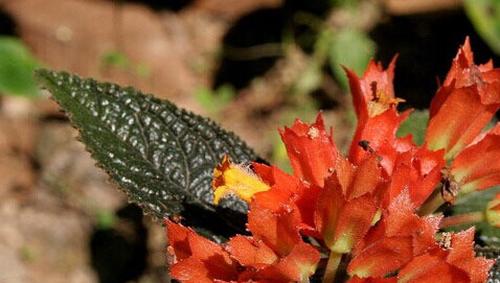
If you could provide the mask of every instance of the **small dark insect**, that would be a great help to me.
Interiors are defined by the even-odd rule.
[[[372,153],[374,153],[375,152],[373,148],[370,146],[370,142],[366,140],[360,140],[358,144],[358,145],[366,151]]]

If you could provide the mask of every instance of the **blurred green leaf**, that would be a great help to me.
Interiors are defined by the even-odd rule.
[[[104,53],[101,58],[103,67],[107,68],[114,67],[125,70],[128,69],[131,64],[129,59],[127,55],[124,53],[117,51],[109,51],[105,53]]]
[[[470,20],[478,33],[487,43],[494,52],[498,55],[500,55],[500,1],[496,0],[464,0],[464,4],[465,10]]]
[[[113,211],[103,210],[98,210],[95,216],[98,228],[104,230],[113,228],[117,220],[117,218],[114,212]]]
[[[329,51],[330,66],[337,79],[343,88],[347,90],[348,84],[347,78],[342,67],[344,66],[353,70],[359,75],[364,71],[370,59],[374,57],[376,45],[365,33],[355,29],[342,29],[332,34],[332,38]]]
[[[304,72],[293,85],[291,90],[293,94],[301,96],[309,93],[313,91],[318,88],[321,84],[322,80],[322,72],[320,67],[318,64],[312,63],[307,68]]]
[[[287,153],[286,148],[279,135],[275,134],[273,137],[272,159],[272,164],[273,164],[278,167],[282,170],[290,174],[294,173],[293,172]]]
[[[33,72],[39,65],[37,61],[21,41],[15,37],[0,36],[0,93],[9,95],[32,96],[36,96],[38,92],[33,76]]]
[[[143,63],[137,64],[135,71],[138,76],[142,78],[148,78],[151,74],[151,70],[149,66]]]
[[[132,62],[128,55],[120,51],[115,50],[111,50],[104,53],[101,57],[101,67],[105,69],[115,68],[122,71],[128,71],[132,73],[141,78],[148,78],[151,74],[151,69],[147,64],[143,63],[137,63]]]
[[[203,87],[198,89],[195,93],[196,99],[201,106],[209,112],[213,114],[217,114],[219,112],[231,102],[235,95],[235,89],[230,85],[225,84],[214,90],[207,88]]]
[[[397,132],[397,137],[404,137],[408,135],[408,134],[412,134],[414,142],[418,145],[422,145],[424,141],[426,128],[429,118],[429,114],[427,110],[416,110],[411,113],[408,119],[403,122]]]
[[[500,192],[500,187],[496,187],[487,190],[475,192],[461,197],[460,196],[456,203],[452,208],[453,215],[463,214],[471,212],[484,211],[487,204],[496,194]],[[484,242],[491,246],[500,247],[500,229],[494,227],[485,222],[475,224],[477,230],[480,234],[480,239]],[[472,225],[462,225],[453,228],[453,230],[462,230],[467,228]]]

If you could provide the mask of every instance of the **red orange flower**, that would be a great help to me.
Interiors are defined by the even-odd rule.
[[[374,222],[376,214],[380,206],[378,194],[382,184],[381,171],[378,164],[377,157],[373,155],[372,157],[365,160],[357,169],[346,160],[344,162],[346,166],[339,166],[335,172],[326,180],[325,187],[321,190],[318,200],[316,209],[315,220],[316,227],[327,247],[332,251],[338,253],[346,253],[350,252],[355,244],[362,239]]]
[[[308,125],[297,119],[291,128],[286,128],[280,132],[282,139],[285,144],[292,167],[296,176],[318,186],[323,186],[324,180],[334,169],[338,153],[332,139],[331,134],[327,134],[325,130],[322,114],[318,114],[315,124]]]
[[[395,97],[392,82],[394,75],[395,59],[385,71],[381,65],[372,61],[362,78],[347,70],[358,120],[358,124],[347,158],[338,151],[332,139],[332,132],[326,132],[321,113],[311,125],[298,120],[289,128],[284,128],[280,132],[293,168],[293,176],[275,167],[256,163],[249,165],[233,164],[226,156],[214,172],[214,200],[216,204],[228,194],[234,194],[249,204],[247,227],[252,236],[236,235],[223,244],[213,243],[179,224],[166,220],[168,235],[172,277],[183,282],[308,282],[313,274],[324,274],[324,280],[333,280],[340,263],[351,283],[397,283],[442,282],[484,282],[494,261],[475,256],[473,248],[474,229],[454,234],[439,232],[442,215],[419,216],[415,211],[430,202],[429,198],[440,184],[454,183],[462,193],[485,189],[500,183],[500,124],[481,135],[481,131],[500,107],[500,71],[493,68],[491,63],[478,66],[474,64],[468,40],[453,61],[452,67],[431,106],[431,118],[426,136],[426,144],[419,146],[414,144],[411,137],[396,138],[396,130],[410,112],[399,113],[395,107],[402,100]],[[498,197],[488,205],[487,218],[498,222]],[[322,256],[329,259],[324,270],[317,271]]]
[[[350,274],[360,277],[383,277],[387,274],[396,271],[412,260],[412,258],[421,254],[434,245],[435,241],[434,236],[438,229],[440,217],[420,217],[415,214],[415,207],[412,203],[408,192],[404,191],[394,200],[383,214],[379,223],[366,236],[356,247],[353,254],[354,256],[349,265],[348,270]]]
[[[466,193],[478,190],[483,190],[494,186],[500,184],[500,124],[497,125],[477,140],[460,152],[453,161],[451,167],[451,174],[460,187],[460,193]]]
[[[464,148],[473,141],[490,121],[500,106],[500,69],[493,69],[492,62],[482,65],[475,65],[469,41],[468,38],[453,61],[452,66],[443,84],[438,91],[431,104],[430,111],[430,120],[426,136],[426,142],[431,150],[446,149],[446,159],[451,159]]]
[[[409,111],[399,114],[396,108],[397,104],[403,100],[395,97],[392,82],[394,77],[395,59],[393,59],[387,70],[383,69],[382,65],[371,61],[364,75],[361,79],[353,72],[347,69],[346,72],[348,77],[358,122],[354,137],[349,152],[349,158],[354,164],[358,164],[367,156],[369,151],[359,145],[363,141],[368,142],[369,147],[383,157],[382,164],[387,171],[392,171],[392,163],[395,157],[395,149],[399,149],[400,146],[406,147],[405,142],[399,140],[396,136],[396,132],[399,126],[409,115]]]
[[[403,268],[401,270],[398,275],[398,282],[405,283],[434,282],[438,276],[439,282],[450,283],[478,283],[486,281],[488,275],[486,271],[494,264],[494,260],[488,260],[480,257],[476,257],[473,248],[474,229],[472,228],[456,234],[445,235],[444,243],[415,258]]]

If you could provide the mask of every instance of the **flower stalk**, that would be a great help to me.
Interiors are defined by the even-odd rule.
[[[431,214],[438,210],[445,202],[445,201],[442,197],[440,190],[435,190],[432,195],[428,198],[426,202],[424,202],[418,211],[418,214],[422,216]]]
[[[480,211],[476,211],[476,212],[465,213],[465,214],[454,215],[447,217],[443,218],[443,219],[440,224],[440,228],[445,228],[466,224],[476,223],[484,221],[485,217],[484,212]]]
[[[335,278],[337,273],[338,273],[338,270],[342,257],[343,254],[334,252],[332,251],[329,256],[324,276],[322,282],[323,283],[331,283],[335,282]]]

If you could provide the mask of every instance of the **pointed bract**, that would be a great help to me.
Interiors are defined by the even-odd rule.
[[[445,149],[447,160],[451,159],[476,138],[500,107],[500,70],[492,68],[492,64],[480,65],[475,65],[468,38],[465,44],[460,48],[444,83],[439,89],[431,104],[429,125],[426,135],[426,142],[431,150]]]
[[[376,227],[372,228],[363,240],[359,242],[354,251],[354,256],[348,267],[348,272],[359,277],[381,277],[392,272],[396,271],[407,263],[415,256],[421,254],[431,247],[435,244],[434,236],[438,229],[439,219],[418,217],[415,213],[415,205],[411,202],[410,197],[407,191],[403,191],[389,206],[383,215]]]
[[[325,186],[321,191],[319,196],[315,214],[315,223],[318,231],[322,236],[325,243],[329,249],[337,253],[348,253],[364,236],[372,225],[379,207],[378,191],[380,187],[381,179],[381,171],[375,155],[365,160],[357,169],[351,166],[346,162],[338,163],[345,166],[340,167],[325,181]]]
[[[403,283],[416,282],[432,282],[438,277],[440,282],[451,282],[477,283],[486,282],[490,268],[494,265],[494,260],[489,260],[482,257],[476,257],[473,249],[474,229],[471,228],[465,231],[451,235],[451,239],[448,247],[435,247],[424,254],[416,257],[401,270],[398,275],[399,281]]]
[[[453,161],[451,167],[451,174],[455,182],[459,183],[460,191],[462,194],[474,191],[486,189],[500,184],[500,122],[480,139],[463,150]]]
[[[288,156],[296,176],[320,187],[324,185],[324,178],[330,174],[334,168],[338,154],[337,150],[330,135],[325,130],[323,119],[321,113],[318,115],[314,124],[308,125],[297,119],[292,127],[280,131],[281,136],[287,150]]]
[[[193,231],[169,220],[166,220],[167,237],[169,242],[169,246],[168,250],[170,254],[171,268],[170,272],[172,277],[182,282],[194,283],[199,282],[211,282],[216,279],[229,281],[238,279],[237,265],[230,257],[228,253],[218,245],[198,235]]]
[[[369,64],[368,68],[362,78],[357,77],[355,73],[347,69],[346,72],[348,77],[355,109],[358,120],[357,127],[349,151],[349,159],[356,165],[369,155],[370,151],[375,151],[382,157],[382,164],[386,170],[391,171],[394,155],[397,150],[396,144],[398,140],[396,133],[400,125],[408,116],[411,112],[407,111],[400,115],[396,108],[397,104],[403,100],[395,97],[392,83],[394,75],[395,58],[389,66],[387,70],[383,69],[381,64],[378,64],[373,61]],[[369,148],[368,150],[359,145],[361,141],[368,144]]]
[[[424,146],[424,148],[414,148],[402,153],[398,153],[394,162],[394,166],[390,182],[384,196],[384,207],[386,207],[404,190],[408,190],[412,203],[419,207],[429,197],[440,182],[442,177],[441,172],[445,164],[443,157],[444,150],[435,152],[427,150]]]

